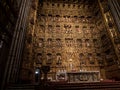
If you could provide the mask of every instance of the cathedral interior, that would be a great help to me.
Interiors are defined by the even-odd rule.
[[[87,82],[98,82],[108,80],[116,81],[120,81],[120,0],[0,0],[0,82],[0,86],[1,90],[8,84],[22,83],[33,84],[39,82],[44,79],[50,81],[64,81],[76,83]],[[120,90],[119,88],[115,90]]]

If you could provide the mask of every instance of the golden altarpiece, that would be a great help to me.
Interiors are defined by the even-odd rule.
[[[119,53],[119,44],[115,44],[114,38],[115,39],[116,37],[116,43],[117,41],[118,35],[114,21],[109,9],[108,10],[107,0],[92,0],[92,2],[89,0],[85,0],[87,1],[82,0],[79,2],[76,0],[74,2],[65,0],[61,0],[57,1],[57,0],[52,1],[46,0],[42,2],[35,0],[37,1],[33,3],[33,7],[31,8],[31,12],[29,22],[27,36],[25,52],[23,61],[21,78],[25,79],[27,78],[31,80],[34,80],[34,73],[36,68],[40,68],[43,65],[49,65],[50,67],[50,71],[48,74],[49,79],[56,80],[56,74],[60,72],[68,72],[69,75],[72,72],[76,73],[77,72],[99,72],[99,79],[101,78],[103,79],[110,78],[112,77],[107,75],[110,73],[106,71],[115,66],[113,65],[115,64],[119,66],[119,59],[118,61]]]

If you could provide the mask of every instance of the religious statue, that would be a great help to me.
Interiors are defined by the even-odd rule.
[[[62,62],[61,59],[61,55],[59,53],[57,56],[57,63],[59,66]]]
[[[37,62],[40,64],[42,64],[42,54],[38,53],[37,58]]]
[[[48,53],[47,56],[47,64],[51,64],[52,62],[52,54]]]

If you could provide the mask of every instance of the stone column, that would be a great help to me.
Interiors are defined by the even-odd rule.
[[[4,76],[4,80],[3,84],[11,82],[14,83],[16,82],[18,75],[17,77],[19,69],[21,60],[23,47],[24,43],[25,30],[26,28],[25,29],[28,14],[29,10],[28,8],[29,8],[31,0],[22,0],[20,4],[19,11],[18,19],[17,20],[14,33],[12,34],[14,34],[12,40],[12,42],[9,54],[8,61],[6,67],[5,73]]]
[[[120,33],[120,5],[118,4],[118,0],[108,0],[108,3],[112,14],[114,18],[116,24],[119,31]]]
[[[29,0],[26,4],[25,11],[23,19],[23,22],[21,26],[23,27],[19,30],[21,30],[20,34],[19,38],[20,36],[18,46],[18,50],[16,54],[16,57],[15,68],[18,68],[14,70],[17,70],[13,72],[15,72],[15,75],[12,76],[15,78],[15,83],[17,81],[19,74],[19,70],[21,62],[22,56],[21,58],[22,55],[24,44],[25,39],[26,27],[27,22],[28,18],[29,9],[30,7],[30,3]]]

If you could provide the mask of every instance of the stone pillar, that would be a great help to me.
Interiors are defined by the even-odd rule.
[[[112,14],[114,18],[116,24],[119,31],[120,33],[120,22],[119,24],[120,20],[120,6],[118,2],[118,0],[108,0],[108,3]]]
[[[18,77],[18,74],[20,66],[22,54],[24,42],[25,33],[26,27],[25,28],[27,21],[26,23],[27,19],[27,18],[29,11],[30,4],[31,0],[22,0],[20,4],[19,11],[18,19],[17,20],[14,33],[12,34],[14,34],[12,40],[12,42],[10,50],[7,64],[4,76],[4,80],[3,84],[11,82],[11,83],[15,83]]]
[[[34,71],[36,67],[34,61],[35,60],[34,55],[35,55],[34,51],[35,47],[34,49],[34,45],[33,41],[34,43],[34,38],[33,38],[35,34],[34,31],[36,30],[35,27],[37,10],[38,0],[32,0],[31,4],[30,11],[28,18],[29,18],[28,21],[26,35],[24,48],[23,52],[23,56],[22,61],[23,59],[21,66],[20,75],[19,77],[21,82],[23,83],[27,82],[25,83],[34,83],[35,79]]]
[[[20,34],[19,38],[20,36],[19,42],[18,46],[19,44],[18,49],[18,51],[16,57],[16,62],[15,67],[17,68],[16,71],[18,69],[19,70],[21,62],[22,56],[21,58],[22,54],[24,45],[24,40],[26,31],[27,19],[30,6],[30,2],[27,2],[26,5],[25,9],[26,7],[26,9],[24,14],[22,26]],[[15,77],[17,81],[19,74],[19,72],[15,71],[16,75],[15,73],[14,79]]]

